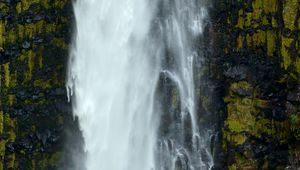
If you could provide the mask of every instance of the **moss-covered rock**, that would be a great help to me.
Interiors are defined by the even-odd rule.
[[[0,6],[0,97],[0,169],[56,169],[61,159],[63,148],[63,133],[65,122],[65,117],[72,117],[64,107],[68,107],[64,86],[66,62],[68,57],[68,45],[70,44],[72,13],[72,8],[71,1],[67,0],[22,0],[20,1],[1,1]]]
[[[285,1],[273,0],[227,1],[219,0],[215,0],[214,6],[215,8],[212,13],[214,26],[216,43],[214,59],[218,72],[216,77],[222,83],[226,82],[222,87],[224,92],[223,95],[223,102],[226,105],[224,115],[219,116],[223,121],[222,137],[223,149],[226,161],[223,166],[232,169],[283,169],[286,167],[295,168],[300,166],[299,161],[299,148],[295,147],[299,142],[299,106],[298,88],[300,83],[299,66],[299,30],[300,3],[296,0]]]

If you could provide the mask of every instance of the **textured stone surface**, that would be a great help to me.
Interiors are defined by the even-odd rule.
[[[69,112],[64,85],[66,64],[68,56],[68,46],[72,29],[71,25],[72,17],[72,10],[71,1],[67,0],[9,0],[0,2],[0,91],[0,169],[56,169],[59,161],[61,160],[63,148],[63,132],[66,118]]]
[[[300,82],[299,58],[300,54],[299,41],[299,29],[300,3],[296,0],[289,0],[285,1],[275,0],[255,0],[243,1],[237,0],[231,1],[215,0],[214,12],[212,12],[216,42],[215,55],[216,67],[218,67],[217,79],[224,84],[223,89],[224,114],[220,115],[220,118],[225,118],[222,122],[222,146],[224,155],[223,165],[231,169],[279,169],[290,168],[295,169],[300,166],[299,134],[300,122],[298,87]]]

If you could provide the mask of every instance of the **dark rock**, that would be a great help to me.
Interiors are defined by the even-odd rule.
[[[287,98],[288,101],[295,102],[300,102],[300,91],[292,91],[294,92],[289,92]]]
[[[246,79],[247,75],[247,69],[245,67],[241,66],[234,66],[236,67],[231,67],[226,71],[225,71],[224,75],[227,77],[232,78],[236,80],[242,80]]]
[[[30,42],[26,41],[25,40],[22,44],[22,48],[25,49],[31,48],[29,47],[31,46]]]
[[[10,142],[6,143],[6,150],[11,153],[14,153],[15,152],[14,143],[13,142]]]
[[[252,92],[248,90],[244,89],[237,89],[236,92],[236,94],[242,97],[251,96],[252,94]]]

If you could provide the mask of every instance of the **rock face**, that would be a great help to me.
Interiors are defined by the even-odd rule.
[[[213,61],[215,70],[215,80],[219,80],[222,85],[223,97],[224,108],[219,117],[221,123],[223,159],[218,165],[230,169],[297,169],[300,165],[300,109],[299,105],[300,65],[299,30],[300,32],[300,5],[298,0],[289,0],[285,1],[277,0],[251,0],[245,1],[235,0],[231,1],[215,0],[212,13],[214,32],[215,44]]]
[[[300,165],[300,35],[300,5],[298,0],[230,0],[213,0],[214,4],[211,10],[211,18],[212,28],[205,31],[210,37],[205,44],[215,44],[205,52],[207,63],[202,68],[207,78],[199,76],[195,81],[204,82],[199,89],[199,110],[214,115],[205,117],[198,122],[217,122],[216,128],[221,132],[213,138],[215,165],[215,169],[297,169]],[[80,136],[77,124],[72,119],[70,107],[66,100],[65,77],[72,26],[73,17],[71,0],[1,0],[0,5],[0,158],[0,169],[57,169],[58,165],[64,169],[83,169],[67,165],[68,159],[63,156],[65,152],[70,158],[70,153],[77,152],[78,143],[73,141],[74,147],[65,147],[66,139],[73,140]],[[171,95],[176,96],[176,91],[172,91]],[[174,99],[174,110],[177,107]]]
[[[0,2],[0,102],[0,169],[57,169],[58,162],[62,160],[63,142],[64,130],[66,126],[66,120],[72,120],[69,107],[67,102],[65,86],[65,72],[68,55],[68,45],[70,41],[72,29],[71,23],[72,19],[72,8],[71,1],[67,0],[4,0]]]

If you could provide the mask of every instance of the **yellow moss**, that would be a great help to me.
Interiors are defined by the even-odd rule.
[[[46,32],[55,32],[56,31],[56,27],[55,23],[49,23],[51,24],[47,24],[46,28]]]
[[[44,32],[54,32],[56,31],[55,27],[56,29],[55,23],[48,23],[43,20],[42,20],[35,23],[27,23],[23,25],[19,24],[16,27],[16,29],[10,31],[9,34],[12,40],[13,38],[14,42],[16,38],[21,39],[27,38],[31,38],[32,36],[36,34],[40,34]]]
[[[230,133],[227,132],[223,133],[227,141],[230,141],[230,143],[236,145],[240,145],[244,143],[246,141],[247,137],[242,133]]]
[[[276,12],[277,8],[276,10],[277,6],[277,0],[263,0],[263,4],[264,10],[266,13],[272,13]]]
[[[251,23],[252,19],[252,13],[246,13],[246,16],[244,24],[245,27],[251,27],[252,25],[252,21]]]
[[[240,89],[243,89],[247,91],[253,91],[253,89],[250,84],[246,81],[239,81],[241,82],[236,82],[231,84],[230,89],[230,91],[235,92]]]
[[[0,134],[3,134],[3,126],[4,128],[3,123],[4,119],[3,118],[3,113],[4,115],[3,111],[0,111]]]
[[[0,11],[4,13],[8,12],[9,11],[9,7],[3,2],[0,2]]]
[[[40,4],[47,9],[48,7],[49,9],[49,0],[22,0],[22,1],[17,3],[16,8],[17,12],[20,13],[29,9],[31,5],[39,3]]]
[[[52,38],[54,39],[50,42],[52,43],[58,47],[65,49],[69,48],[68,47],[68,46],[64,40],[63,38]]]
[[[239,35],[237,39],[237,48],[240,49],[244,46],[243,45],[244,37],[241,35]]]
[[[39,87],[44,89],[49,88],[51,87],[50,80],[46,80],[38,79],[40,80],[35,80],[34,83],[34,87]]]
[[[58,0],[60,1],[55,1],[54,3],[54,7],[57,8],[58,8],[62,9],[67,2],[69,0]]]
[[[236,26],[238,28],[243,28],[244,26],[244,18],[242,17],[243,13],[243,10],[241,9],[240,8],[238,18],[238,22]]]
[[[40,160],[38,163],[38,165],[40,169],[44,169],[48,166],[55,166],[57,162],[61,159],[61,152],[57,152],[50,155],[46,154],[42,157],[45,159]]]
[[[19,59],[21,60],[19,61],[24,61],[26,60],[28,67],[28,71],[24,73],[25,79],[25,81],[28,81],[32,79],[32,73],[34,68],[35,62],[34,64],[34,59],[35,57],[33,51],[31,50],[26,51],[26,52],[23,50],[21,55]]]
[[[252,36],[253,41],[254,45],[263,45],[266,41],[266,32],[264,31],[259,30],[259,31]]]
[[[296,67],[295,71],[299,74],[297,75],[300,75],[300,58],[298,57],[297,56],[295,63],[295,69]]]
[[[43,46],[39,47],[39,48],[37,56],[38,64],[40,69],[43,68],[43,55],[44,47]]]
[[[246,39],[247,45],[251,46],[252,42],[252,38],[251,35],[247,34],[246,37]]]
[[[5,63],[7,64],[3,64],[4,70],[4,85],[7,87],[11,86],[10,85],[10,63]]]
[[[33,159],[31,161],[31,170],[36,170],[36,161],[37,160]]]
[[[261,16],[262,9],[263,3],[263,1],[259,0],[255,0],[252,2],[253,12],[253,18],[254,20],[258,20]]]
[[[0,158],[1,158],[0,162],[2,162],[5,155],[5,144],[6,144],[5,140],[1,139],[0,142]]]
[[[2,21],[0,21],[0,50],[4,50],[2,49],[5,42],[5,23]]]
[[[298,0],[291,0],[287,1],[284,1],[283,10],[283,18],[285,27],[291,29],[292,31],[295,27],[295,22],[297,18],[296,19],[297,13],[298,8],[299,10],[299,4]]]
[[[8,157],[8,161],[7,166],[9,168],[15,169],[16,168],[15,164],[16,158],[15,153],[11,154],[7,156]]]
[[[13,28],[9,30],[6,37],[6,42],[11,43],[16,43],[18,38],[17,35],[17,33],[16,28]]]
[[[227,168],[230,170],[237,170],[237,169],[236,165],[232,164],[234,165],[231,165]]]
[[[278,24],[276,19],[273,17],[272,18],[272,22],[271,20],[272,24],[272,27],[275,28],[276,28]]]
[[[276,133],[275,129],[273,128],[272,123],[270,120],[266,119],[259,119],[255,121],[255,123],[252,128],[252,133],[254,136],[261,137],[262,134],[264,133],[270,135],[275,135]]]
[[[268,56],[273,56],[274,51],[275,53],[276,44],[275,46],[276,42],[276,34],[272,31],[267,31],[267,37],[266,35],[267,39],[267,52]]]
[[[274,121],[272,122],[273,126],[273,128],[274,128],[276,132],[276,136],[279,140],[282,143],[286,142],[286,141],[291,135],[291,125],[289,121],[290,120],[287,120],[282,122],[280,121]]]
[[[14,103],[16,103],[16,96],[14,95],[8,95],[8,100],[9,106],[13,106]]]
[[[257,164],[255,160],[256,159],[246,158],[244,157],[246,156],[236,153],[234,156],[235,160],[235,164],[234,164],[238,170],[252,170],[257,169]]]
[[[289,53],[288,49],[291,44],[293,40],[294,39],[283,37],[282,36],[281,52],[283,63],[282,61],[282,66],[285,70],[286,69],[290,66],[291,62],[291,57]]]

